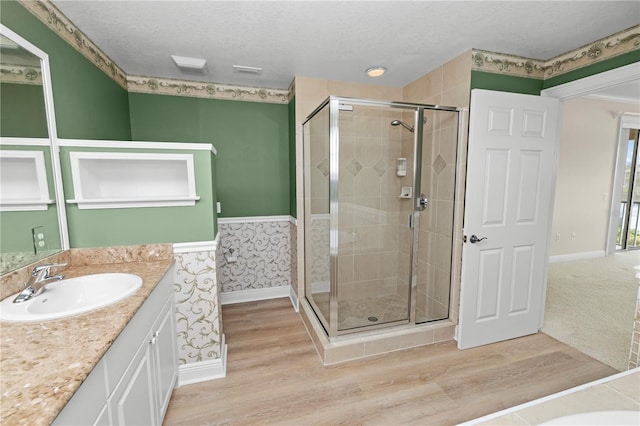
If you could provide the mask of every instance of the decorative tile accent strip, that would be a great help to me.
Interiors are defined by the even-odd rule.
[[[291,251],[290,220],[274,222],[228,223],[219,222],[220,242],[220,283],[222,291],[227,292],[291,285]],[[236,262],[229,262],[228,257],[236,257]]]
[[[435,172],[439,175],[446,166],[447,164],[446,162],[440,154],[439,153],[436,159],[433,164],[433,168]]]
[[[385,173],[387,168],[385,163],[383,160],[380,160],[372,167],[381,178]]]
[[[27,66],[15,65],[0,64],[0,82],[5,83],[25,84],[34,85],[42,85],[42,78],[41,69]]]
[[[161,78],[156,78],[140,76],[127,76],[127,88],[129,92],[145,93],[204,98],[249,101],[271,103],[287,103],[289,100],[289,90],[261,88],[242,86],[236,86],[213,83]]]
[[[330,169],[330,164],[328,159],[326,158],[325,158],[315,167],[321,171],[321,172],[325,177],[329,175]]]
[[[127,85],[127,77],[125,72],[114,62],[80,30],[56,7],[48,0],[18,0],[25,8],[84,56],[91,61],[100,69],[118,84],[126,89]]]
[[[216,273],[216,251],[203,251],[201,252],[175,254],[175,285],[178,350],[179,364],[185,364],[222,358],[222,351],[221,317],[219,306],[219,294]]]
[[[474,49],[472,51],[472,69],[475,70],[538,79],[545,79],[553,77],[636,50],[640,49],[640,25],[638,25],[550,59],[540,60]]]
[[[362,170],[363,166],[355,159],[354,159],[346,166],[346,170],[348,171],[354,176],[358,175],[361,170]]]

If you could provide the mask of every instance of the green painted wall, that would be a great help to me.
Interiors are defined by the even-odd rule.
[[[288,106],[289,139],[289,175],[290,179],[289,190],[289,199],[290,209],[289,214],[296,219],[297,216],[297,211],[296,207],[297,203],[296,194],[296,131],[295,108],[295,97],[293,97]]]
[[[28,252],[33,253],[34,250],[32,236],[32,228],[41,226],[45,229],[47,248],[49,250],[61,250],[61,244],[58,225],[58,218],[55,204],[48,205],[48,210],[38,211],[22,211],[16,212],[2,211],[0,219],[0,252]],[[0,150],[33,151],[40,151],[44,153],[45,166],[47,170],[47,182],[51,199],[55,198],[54,184],[52,174],[51,154],[49,147],[2,145]]]
[[[104,73],[14,0],[1,0],[0,5],[0,22],[48,54],[50,65],[58,136],[63,138],[130,140],[130,129],[127,92]]]
[[[640,62],[640,49],[634,51],[581,68],[566,73],[556,77],[549,78],[544,80],[543,89],[552,87],[572,81],[573,81],[623,66],[635,63]]]
[[[161,95],[129,93],[132,136],[135,140],[213,143],[217,150],[215,179],[217,184],[217,197],[221,204],[221,217],[265,216],[270,215],[289,215],[290,209],[289,114],[288,105],[195,98]]]
[[[44,98],[42,86],[37,85],[6,83],[0,83],[0,136],[7,137],[24,137],[47,138],[48,136]]]
[[[69,223],[70,246],[76,248],[143,244],[154,243],[170,243],[214,240],[216,231],[214,195],[212,169],[213,155],[207,151],[193,151],[197,195],[201,197],[195,206],[109,209],[79,209],[76,204],[67,204],[67,219]],[[122,152],[122,149],[97,149],[61,147],[61,161],[65,199],[73,199],[74,195],[69,156],[70,151]],[[185,153],[185,151],[167,150],[154,150],[153,153]],[[132,149],[126,152],[149,152]]]
[[[475,88],[524,94],[539,95],[543,87],[543,81],[538,79],[512,76],[494,73],[471,70],[471,89]]]

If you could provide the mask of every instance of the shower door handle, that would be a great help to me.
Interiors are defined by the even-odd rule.
[[[417,209],[420,211],[424,211],[426,208],[428,204],[428,199],[425,194],[421,193],[419,198],[418,201]]]

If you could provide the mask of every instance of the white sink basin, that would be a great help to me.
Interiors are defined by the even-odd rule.
[[[16,295],[11,296],[0,302],[0,320],[20,322],[29,322],[49,320],[71,316],[101,308],[121,300],[135,293],[142,286],[142,278],[136,275],[121,273],[104,273],[68,279],[46,285],[46,290],[40,295],[23,303],[12,303]]]

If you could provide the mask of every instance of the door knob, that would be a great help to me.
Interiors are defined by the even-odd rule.
[[[487,237],[478,238],[475,234],[471,236],[469,240],[470,242],[470,243],[474,244],[482,241],[487,239]]]
[[[421,193],[419,198],[418,201],[418,205],[417,207],[419,211],[424,211],[426,208],[428,203],[428,199],[424,193]]]

